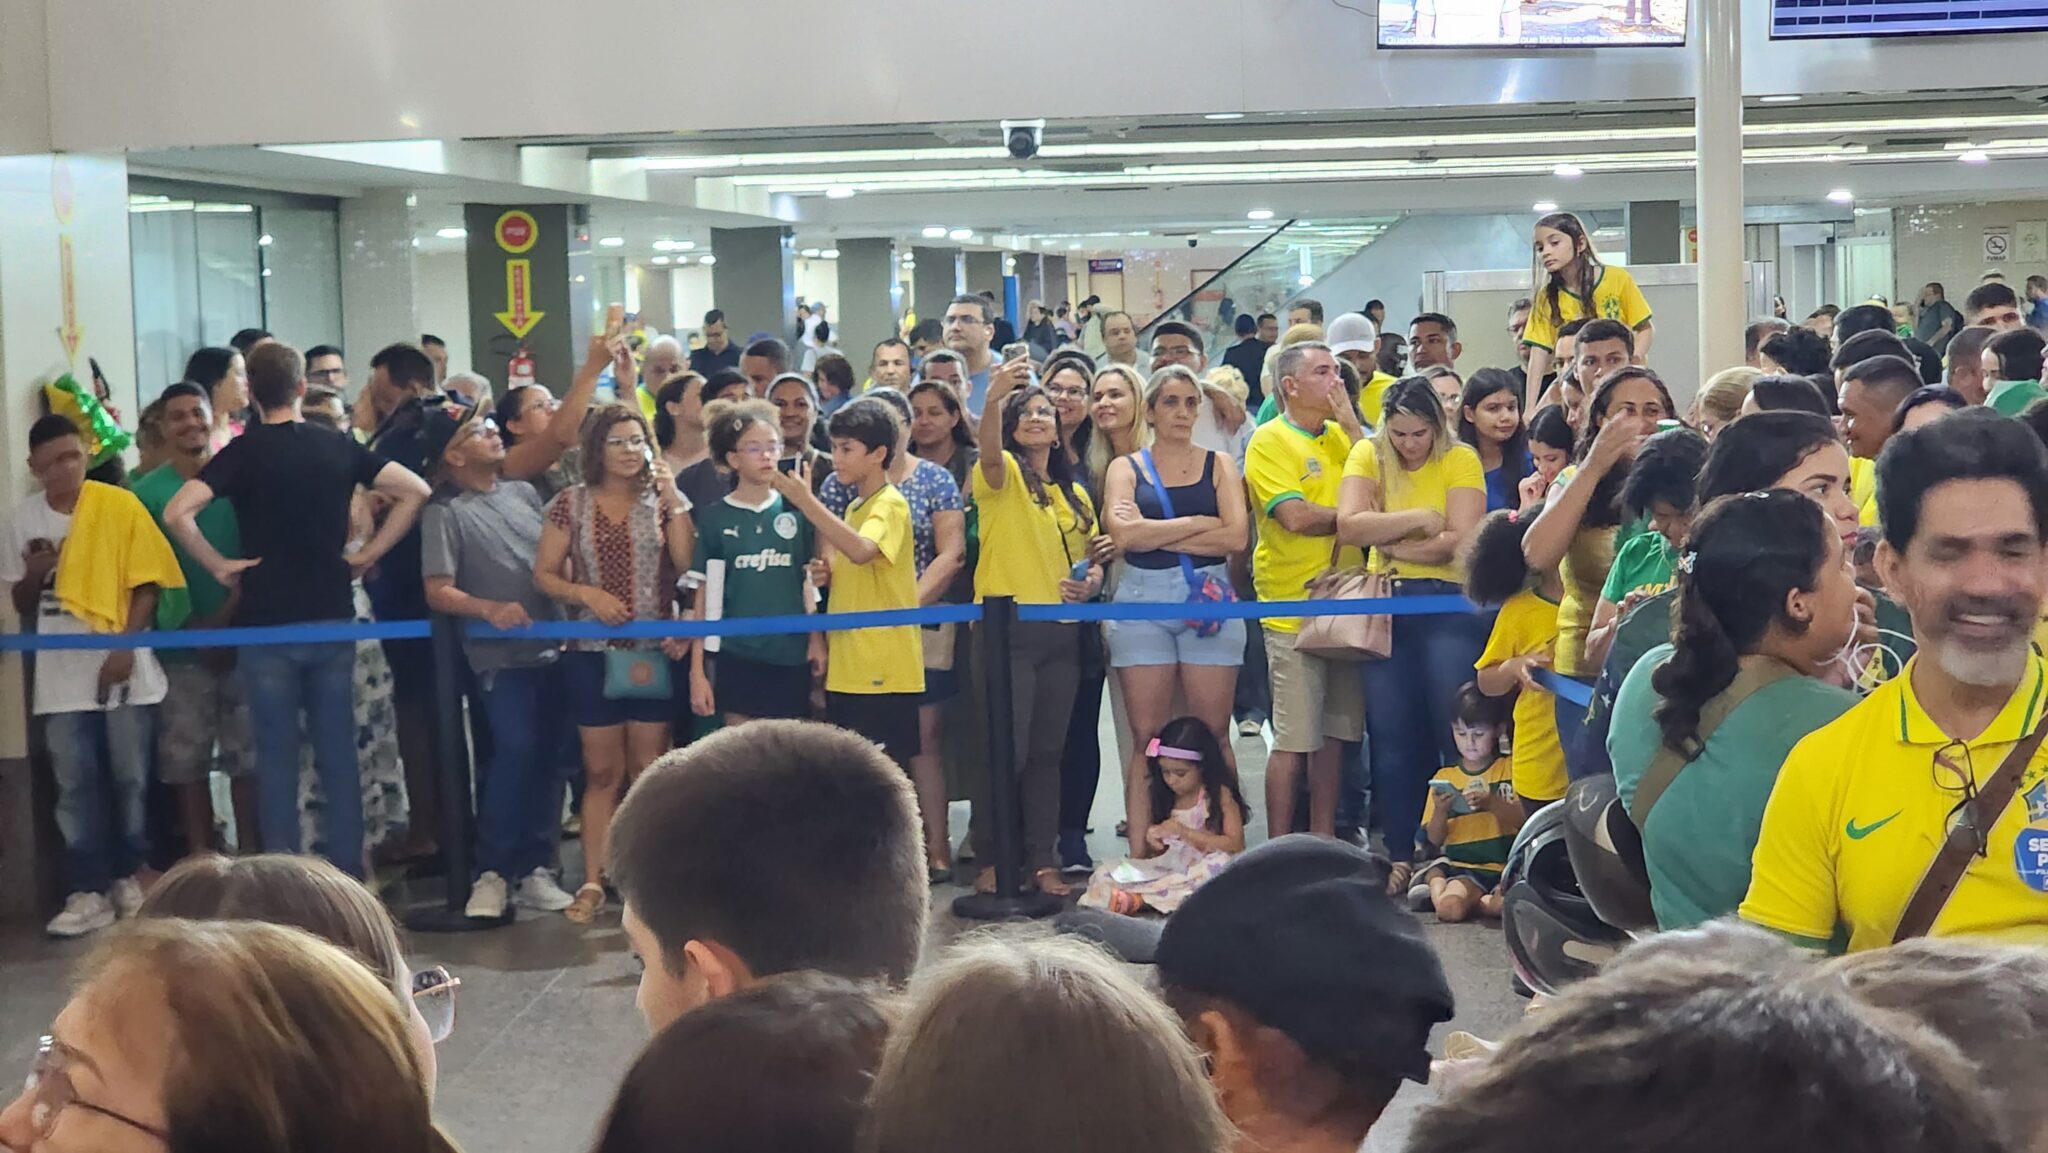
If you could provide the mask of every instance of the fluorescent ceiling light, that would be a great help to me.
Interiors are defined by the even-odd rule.
[[[823,250],[815,248],[807,248],[800,251],[800,255],[805,258],[818,258]]]
[[[1068,243],[1068,248],[1070,251],[1082,249],[1082,245],[1078,242]]]
[[[460,227],[440,228],[436,233],[437,237],[448,240],[454,240],[465,239],[467,235],[466,229]]]
[[[1989,154],[1981,149],[1970,149],[1959,154],[1958,160],[1964,163],[1973,164],[1986,164],[1990,158]]]
[[[1852,204],[1855,198],[1853,192],[1846,188],[1836,188],[1827,193],[1826,199],[1837,204]]]
[[[953,229],[946,233],[947,238],[956,241],[968,241],[974,236],[973,232],[969,229]]]
[[[1547,214],[1557,212],[1559,208],[1557,203],[1550,201],[1539,201],[1531,206],[1531,211],[1541,214]]]
[[[1275,213],[1269,209],[1255,209],[1247,212],[1247,219],[1255,221],[1265,221],[1273,219]]]
[[[193,210],[198,213],[211,214],[247,214],[254,211],[253,206],[246,204],[220,203],[199,203],[193,206]]]
[[[715,255],[707,253],[700,258],[703,265],[714,265],[716,261]]]
[[[130,202],[129,213],[186,212],[193,211],[195,206],[192,201],[173,201],[166,199],[159,199],[144,203]]]
[[[840,251],[836,248],[829,248],[822,250],[821,255],[822,259],[835,260],[840,257]]]
[[[931,239],[936,239],[943,238],[947,235],[948,229],[944,226],[927,226],[922,229],[922,236]]]
[[[693,250],[697,247],[694,241],[664,238],[654,242],[652,247],[657,251],[668,252],[688,251]]]
[[[831,199],[845,199],[853,197],[856,193],[854,189],[842,186],[836,186],[826,190],[825,195]]]
[[[1786,104],[1799,102],[1803,97],[1798,94],[1772,94],[1760,97],[1760,102],[1766,104]]]
[[[1298,277],[1297,282],[1299,286],[1304,288],[1312,286],[1314,282],[1314,277],[1308,274],[1303,274]]]
[[[1241,119],[1245,116],[1240,112],[1219,112],[1204,114],[1204,119],[1212,121],[1232,121]]]
[[[1576,164],[1567,162],[1558,164],[1552,169],[1552,174],[1557,177],[1567,179],[1577,178],[1583,174],[1584,170]]]
[[[652,257],[650,263],[658,266],[667,265],[671,262],[671,258],[664,255]]]
[[[599,239],[598,244],[603,247],[614,248],[623,246],[625,242],[624,237],[614,236],[607,236]]]

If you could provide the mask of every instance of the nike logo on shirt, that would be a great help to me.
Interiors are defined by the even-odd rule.
[[[1867,825],[1860,825],[1852,818],[1847,823],[1845,831],[1850,840],[1862,840],[1883,827],[1899,816],[1899,811],[1891,815]]]

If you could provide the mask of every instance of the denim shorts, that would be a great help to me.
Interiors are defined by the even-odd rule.
[[[1246,629],[1243,620],[1227,620],[1215,635],[1202,638],[1186,620],[1112,620],[1105,623],[1111,668],[1176,665],[1239,667],[1244,661]],[[1186,603],[1190,588],[1181,568],[1147,569],[1126,565],[1119,575],[1113,604],[1165,604]],[[1197,576],[1207,574],[1229,584],[1227,565],[1217,564],[1194,569]]]
[[[605,696],[606,660],[603,652],[574,651],[563,654],[572,721],[580,728],[606,728],[629,723],[652,724],[672,724],[674,708],[670,697],[613,699]]]

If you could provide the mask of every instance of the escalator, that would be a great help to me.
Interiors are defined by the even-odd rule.
[[[1186,321],[1202,333],[1210,362],[1215,363],[1236,339],[1233,326],[1237,314],[1284,313],[1290,300],[1312,294],[1313,283],[1375,241],[1398,217],[1335,222],[1291,219],[1274,228],[1243,254],[1170,305],[1139,332],[1141,345],[1148,346],[1158,324],[1171,318]],[[1361,307],[1365,301],[1325,301],[1332,314]]]

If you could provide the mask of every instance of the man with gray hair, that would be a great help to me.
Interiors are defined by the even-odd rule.
[[[492,386],[487,378],[475,372],[463,371],[449,374],[441,384],[444,394],[467,406],[489,406],[492,400]]]
[[[660,389],[670,378],[683,369],[687,362],[687,353],[681,342],[673,335],[660,335],[649,341],[644,350],[639,384],[636,391],[638,403],[643,415],[651,421],[656,413],[656,397]],[[622,402],[629,398],[621,396]]]

